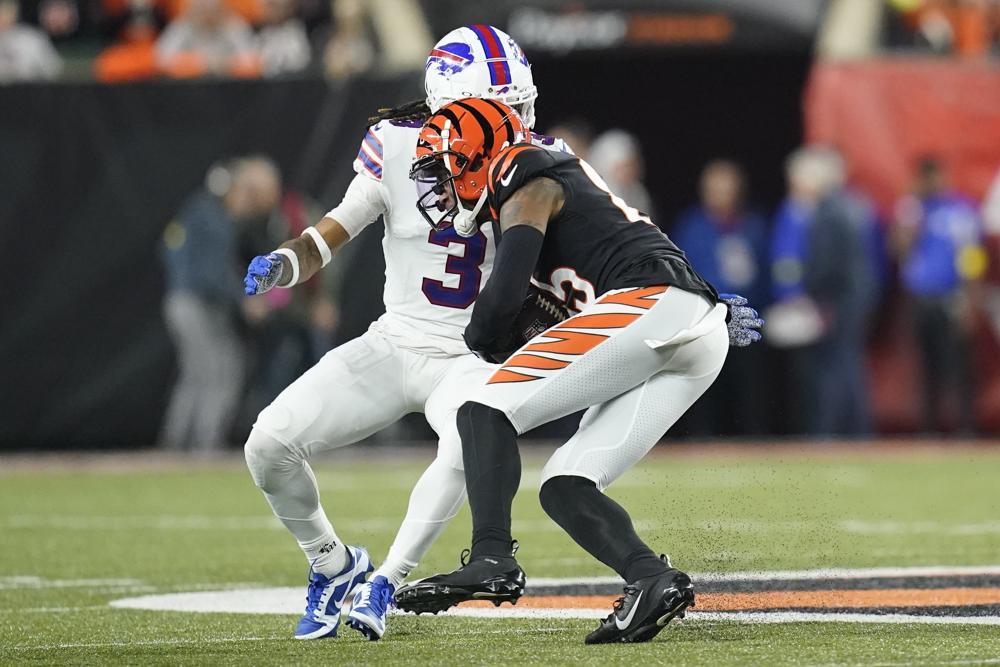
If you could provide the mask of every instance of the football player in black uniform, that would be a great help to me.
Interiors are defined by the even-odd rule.
[[[521,478],[516,435],[586,407],[578,432],[552,456],[543,470],[540,497],[543,508],[580,546],[621,575],[627,584],[612,613],[586,639],[587,643],[647,641],[695,601],[691,578],[654,553],[638,536],[626,511],[602,492],[613,481],[639,460],[712,383],[724,364],[729,345],[759,339],[757,314],[746,307],[730,308],[688,262],[685,256],[647,217],[614,195],[584,160],[500,138],[524,135],[517,114],[497,101],[469,99],[447,105],[429,119],[420,136],[411,176],[417,184],[420,210],[434,227],[450,222],[461,235],[472,235],[484,221],[498,220],[501,232],[493,273],[478,298],[464,337],[470,348],[485,358],[504,361],[491,378],[458,412],[467,487],[473,519],[471,558],[454,572],[425,579],[396,593],[396,604],[404,610],[437,612],[469,598],[517,602],[526,578],[514,557],[516,545],[511,536],[511,504]],[[508,357],[530,283],[563,302],[571,315],[524,344]]]

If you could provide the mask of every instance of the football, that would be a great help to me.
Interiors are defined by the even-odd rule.
[[[530,284],[521,309],[512,325],[502,353],[494,354],[490,360],[496,363],[502,363],[527,342],[553,326],[570,317],[571,313],[565,305],[550,294],[542,290],[533,284]]]

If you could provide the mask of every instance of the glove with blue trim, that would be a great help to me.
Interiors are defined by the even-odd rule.
[[[746,347],[763,339],[760,330],[764,323],[755,309],[747,305],[748,301],[745,297],[734,294],[720,294],[719,298],[729,307],[729,315],[727,322],[730,346],[737,347]]]
[[[264,294],[277,285],[283,270],[281,256],[274,252],[264,256],[256,256],[250,263],[244,281],[244,287],[246,295]]]

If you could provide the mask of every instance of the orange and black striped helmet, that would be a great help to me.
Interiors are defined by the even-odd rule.
[[[433,228],[439,229],[450,221],[460,235],[471,236],[479,229],[475,220],[487,198],[487,174],[492,159],[506,147],[525,140],[529,132],[514,109],[495,100],[467,98],[446,105],[429,118],[421,130],[410,175],[417,185],[418,208]]]

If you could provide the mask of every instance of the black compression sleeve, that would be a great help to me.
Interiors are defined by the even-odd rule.
[[[498,345],[502,346],[523,304],[533,271],[538,260],[544,237],[542,232],[527,225],[517,225],[504,232],[498,246],[492,274],[476,301],[470,322],[465,331],[465,340],[470,349],[479,353],[499,353]]]

